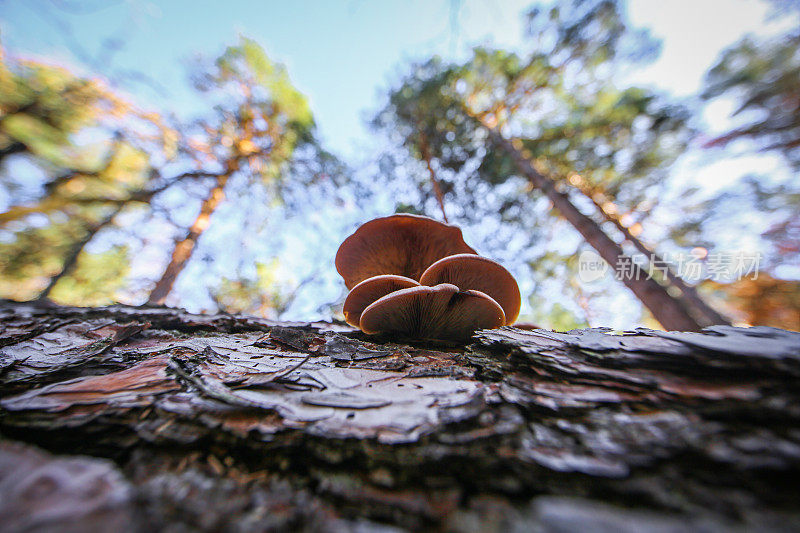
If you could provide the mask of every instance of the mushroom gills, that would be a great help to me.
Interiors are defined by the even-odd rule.
[[[401,289],[419,286],[419,283],[409,278],[396,275],[378,275],[362,281],[353,287],[346,298],[343,307],[343,312],[346,322],[352,326],[359,327],[362,312],[371,304],[384,296]]]
[[[505,317],[502,307],[487,294],[475,290],[461,291],[457,286],[450,284],[440,284],[432,287],[426,286],[411,287],[393,292],[379,299],[364,309],[361,315],[360,328],[367,334],[392,333],[414,338],[461,341],[469,339],[476,330],[496,328],[505,324]]]

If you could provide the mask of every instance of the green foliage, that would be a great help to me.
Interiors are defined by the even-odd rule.
[[[205,92],[208,99],[217,102],[212,115],[196,123],[194,131],[196,139],[192,147],[199,160],[209,161],[216,169],[212,172],[213,186],[202,201],[200,211],[185,238],[176,244],[167,267],[149,296],[149,303],[163,303],[171,291],[177,278],[191,259],[200,237],[204,233],[225,195],[242,194],[243,190],[231,191],[234,186],[243,187],[250,197],[262,199],[255,212],[246,216],[245,224],[252,224],[282,204],[286,194],[291,195],[293,189],[306,187],[329,175],[328,170],[338,167],[334,157],[320,148],[314,137],[314,122],[307,100],[291,83],[284,68],[270,60],[262,48],[252,40],[241,37],[239,45],[230,47],[211,65],[205,65],[196,78],[196,87]],[[234,303],[222,303],[221,307],[238,307],[243,293],[252,292],[251,282],[226,279],[222,296],[230,297]]]
[[[559,5],[546,13],[535,9],[531,15],[531,32],[537,46],[526,58],[503,50],[476,49],[471,60],[460,65],[447,65],[436,59],[415,67],[402,85],[391,93],[388,105],[375,121],[376,127],[397,132],[406,148],[419,158],[426,144],[442,180],[477,178],[495,187],[515,175],[515,166],[507,154],[490,146],[483,131],[469,115],[478,115],[523,141],[524,155],[535,162],[538,169],[559,182],[579,172],[588,188],[597,189],[632,208],[647,198],[655,199],[654,189],[664,181],[669,164],[684,151],[693,132],[687,125],[690,111],[645,88],[616,88],[611,81],[611,65],[640,58],[641,54],[628,53],[623,48],[646,49],[654,47],[646,35],[629,31],[615,2],[601,1]],[[457,175],[462,169],[471,176]]]
[[[555,302],[547,308],[535,307],[533,311],[530,315],[525,317],[529,321],[540,327],[557,331],[567,331],[575,329],[585,328],[589,326],[587,322],[581,319],[559,302]],[[531,305],[542,304],[538,301],[533,301]]]
[[[537,6],[530,10],[527,16],[528,25],[527,32],[540,52],[565,64],[578,59],[582,65],[592,70],[620,63],[627,64],[650,60],[659,52],[660,43],[651,38],[647,31],[630,27],[623,14],[623,8],[617,0],[570,0],[556,3],[551,7],[546,8]]]
[[[649,91],[638,88],[618,89],[610,85],[590,90],[577,87],[563,100],[564,104],[546,115],[538,116],[522,144],[527,156],[537,161],[540,169],[553,178],[562,180],[577,172],[590,190],[601,190],[605,195],[626,203],[631,208],[653,195],[650,187],[657,186],[664,181],[670,164],[684,152],[693,132],[686,126],[690,113],[684,108],[659,101],[658,97]]]
[[[58,303],[69,305],[92,306],[108,305],[116,302],[115,294],[126,286],[129,269],[129,250],[127,246],[115,246],[107,251],[99,253],[82,253],[79,257],[77,267],[72,273],[62,278],[50,294],[50,299]]]
[[[619,2],[611,0],[574,0],[532,9],[527,16],[529,49],[524,53],[478,47],[464,63],[449,64],[436,57],[413,67],[373,122],[403,149],[392,153],[397,175],[415,183],[393,184],[397,212],[436,214],[427,165],[444,193],[451,221],[472,230],[481,252],[531,268],[534,295],[556,279],[565,301],[547,306],[533,301],[532,321],[561,330],[586,325],[579,312],[585,298],[576,279],[574,256],[581,243],[528,181],[519,176],[513,160],[490,141],[486,124],[514,140],[519,152],[568,194],[576,187],[605,195],[622,214],[657,203],[671,163],[684,151],[695,132],[688,126],[689,111],[649,88],[619,86],[613,82],[626,70],[652,58],[658,47],[648,34],[630,27]],[[249,198],[240,233],[253,241],[276,206],[294,215],[337,194],[347,167],[318,145],[309,101],[293,85],[284,66],[274,62],[256,42],[244,37],[196,74],[197,86],[208,100],[208,115],[167,129],[159,116],[139,113],[96,79],[81,77],[59,67],[1,57],[0,76],[0,162],[19,154],[44,172],[38,196],[12,197],[9,209],[0,215],[0,297],[34,298],[79,244],[91,241],[97,226],[121,205],[145,205],[153,199],[145,194],[167,185],[176,168],[198,169],[225,186],[228,198]],[[762,148],[780,151],[797,169],[800,105],[799,35],[792,34],[783,40],[765,44],[748,39],[727,51],[708,74],[704,98],[732,95],[742,98],[737,113],[758,118],[712,143],[720,145],[741,137],[756,140]],[[673,245],[713,245],[715,225],[728,224],[746,197],[753,210],[779,215],[764,235],[775,247],[768,264],[797,259],[798,201],[792,187],[764,187],[756,181],[746,188],[685,208],[684,224],[672,233]],[[261,261],[243,246],[236,251],[240,265],[257,263],[255,271],[224,278],[210,292],[222,310],[277,316],[291,303],[295,289],[281,277],[279,265],[260,247]],[[92,305],[111,302],[128,278],[129,248],[117,246],[99,254],[80,253],[75,271],[59,280],[51,296],[58,301]],[[174,216],[190,219],[208,181],[175,188],[171,204],[152,204],[163,217],[159,230]],[[0,185],[12,192],[15,176],[0,166]],[[203,223],[216,225],[212,208]],[[201,251],[210,262],[219,250]]]
[[[31,61],[23,62],[8,62],[0,50],[0,108],[2,112],[0,119],[0,149],[13,153],[27,151],[59,166],[81,162],[70,139],[73,134],[94,123],[99,113],[109,106],[104,90],[95,81],[78,78],[65,69]]]
[[[49,220],[39,227],[28,227],[16,232],[3,232],[3,239],[0,243],[0,294],[7,298],[22,300],[34,298],[43,287],[46,279],[58,272],[61,265],[61,260],[68,252],[72,244],[82,238],[85,233],[84,226],[76,219],[66,219],[59,217],[62,221]]]
[[[549,263],[548,254],[556,252],[567,259],[580,240],[563,238],[564,227],[551,216],[557,215],[526,180],[521,178],[509,153],[493,143],[488,131],[493,128],[514,139],[520,153],[567,193],[576,186],[589,193],[601,192],[616,204],[619,212],[635,211],[642,204],[655,205],[671,164],[686,148],[695,131],[688,126],[689,110],[644,87],[617,87],[612,81],[625,69],[652,57],[657,46],[647,34],[630,29],[617,1],[563,2],[548,10],[534,9],[529,16],[532,50],[523,56],[504,50],[476,48],[468,61],[449,65],[436,58],[415,66],[391,93],[386,106],[374,121],[374,126],[399,142],[413,158],[422,159],[426,153],[449,202],[462,209],[451,208],[456,224],[485,226],[489,219],[516,230],[513,239],[528,238],[528,253],[538,254],[530,263],[535,281],[549,276],[537,263]],[[494,232],[476,246],[485,249],[507,243]],[[562,272],[556,279],[569,286],[572,277]],[[550,229],[552,241],[543,244],[544,228]]]
[[[87,236],[87,222],[76,217],[68,218],[58,214],[38,225],[25,226],[17,232],[4,231],[0,243],[0,295],[5,298],[27,300],[35,298],[51,278],[61,271],[64,259],[71,251],[74,245]],[[77,268],[70,274],[60,279],[50,297],[56,301],[76,305],[99,305],[111,302],[116,291],[124,287],[128,269],[128,256],[127,247],[117,246],[105,252],[96,254],[82,253],[78,258]]]
[[[209,124],[221,143],[228,148],[228,154],[222,154],[222,158],[254,156],[247,160],[251,170],[268,181],[280,179],[286,162],[290,160],[299,146],[313,142],[314,119],[306,97],[294,87],[284,67],[272,61],[260,45],[250,39],[242,37],[238,46],[228,47],[210,69],[200,75],[198,89],[221,94],[222,100],[217,107],[218,117]]]
[[[419,210],[417,206],[411,204],[405,203],[396,203],[394,212],[397,213],[419,215],[424,215]]]
[[[752,232],[751,221],[744,215],[757,212],[759,220],[768,222],[767,228],[761,235],[767,245],[761,265],[762,269],[773,271],[781,265],[800,265],[800,193],[794,183],[769,184],[755,176],[748,176],[739,182],[710,197],[698,199],[702,191],[695,189],[685,191],[683,198],[684,206],[681,220],[670,229],[670,239],[681,247],[702,246],[711,249],[719,242],[721,235],[731,235],[733,242],[724,243],[729,250],[739,250],[737,243],[741,236]]]
[[[240,47],[229,48],[219,61],[223,81],[229,76],[236,78],[242,76],[242,71],[235,66],[235,59],[242,59],[253,77],[256,84],[266,89],[269,93],[274,110],[284,114],[295,127],[309,130],[313,125],[313,117],[306,97],[296,89],[290,80],[284,67],[271,61],[261,46],[251,39],[241,38]]]
[[[279,260],[276,258],[267,263],[261,262],[256,262],[255,277],[241,276],[234,278],[223,278],[218,286],[210,292],[212,299],[221,310],[232,314],[243,313],[253,314],[266,317],[277,318],[290,304],[292,298],[285,283],[281,281]]]
[[[53,276],[60,275],[68,257],[78,254],[77,265],[58,282],[51,296],[69,303],[108,302],[124,283],[127,270],[127,253],[118,248],[96,256],[80,254],[80,249],[93,237],[99,223],[122,205],[135,201],[151,182],[151,154],[144,147],[153,136],[153,124],[158,132],[166,134],[157,115],[145,116],[109,91],[98,81],[77,76],[65,69],[33,61],[16,62],[3,55],[0,65],[0,147],[5,149],[3,156],[23,157],[44,175],[38,197],[11,198],[10,207],[0,214],[3,240],[0,244],[0,296],[21,299],[35,298]],[[8,191],[14,191],[15,167],[4,165],[0,178]],[[147,127],[141,134],[136,128],[142,117]]]
[[[800,29],[767,42],[760,42],[748,37],[726,50],[707,74],[703,94],[704,99],[713,99],[723,95],[734,95],[739,102],[732,116],[744,115],[752,118],[745,124],[709,142],[707,146],[721,146],[738,139],[749,139],[755,142],[761,150],[779,152],[796,170],[800,169],[800,95]]]
[[[35,298],[51,278],[61,275],[64,266],[75,271],[59,279],[50,297],[67,301],[82,297],[88,302],[108,302],[127,275],[126,254],[117,249],[95,257],[80,252],[76,265],[70,260],[105,227],[129,217],[107,218],[122,210],[130,216],[132,205],[153,208],[138,219],[148,223],[148,214],[160,213],[160,228],[186,205],[192,209],[198,190],[207,187],[207,176],[224,185],[231,196],[244,194],[230,188],[244,187],[255,197],[265,198],[262,206],[277,207],[287,198],[292,206],[302,205],[306,187],[318,185],[327,190],[345,174],[342,163],[319,147],[314,138],[314,121],[307,99],[293,86],[284,67],[270,60],[264,50],[251,39],[242,38],[236,46],[228,47],[216,61],[205,64],[198,76],[198,88],[204,91],[210,114],[194,122],[168,122],[156,113],[144,113],[116,95],[97,80],[76,76],[68,70],[33,61],[16,62],[3,55],[0,71],[0,158],[23,157],[43,174],[34,198],[35,183],[18,184],[8,164],[0,168],[1,185],[13,195],[6,210],[0,214],[0,252],[0,297]],[[232,300],[243,300],[248,290],[261,290],[265,274],[260,266],[257,280],[245,280],[238,289],[236,280],[223,281]],[[181,187],[186,176],[175,172],[174,168],[195,169],[202,177],[199,186]],[[108,262],[108,276],[92,273],[95,283],[82,274],[98,268],[103,260]],[[255,227],[266,216],[266,210],[248,214],[246,223]],[[170,188],[170,203],[161,206],[157,194]],[[125,228],[148,239],[146,228]],[[276,293],[267,307],[280,304]],[[87,288],[82,293],[76,285],[79,279]],[[232,301],[230,307],[248,307]]]
[[[0,148],[5,147],[4,155],[19,154],[41,170],[47,177],[40,197],[33,201],[29,197],[19,202],[12,198],[12,207],[0,216],[0,225],[23,218],[32,213],[54,214],[58,212],[73,217],[91,219],[84,211],[125,199],[144,188],[150,177],[150,155],[142,148],[141,135],[133,129],[135,119],[143,117],[126,102],[104,88],[99,81],[76,76],[65,69],[33,61],[15,62],[0,53],[3,60],[0,64]],[[5,168],[0,177],[4,185],[10,185],[13,175]],[[160,118],[149,115],[147,127],[160,126]],[[143,134],[152,137],[152,130]],[[124,133],[120,121],[125,121]]]

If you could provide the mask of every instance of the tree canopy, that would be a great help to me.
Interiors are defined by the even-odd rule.
[[[286,68],[254,40],[243,36],[211,57],[200,57],[190,65],[191,89],[204,104],[201,113],[179,117],[168,109],[147,108],[102,75],[77,74],[65,67],[3,53],[0,68],[0,182],[6,197],[0,215],[0,287],[3,296],[18,299],[51,298],[62,303],[95,304],[115,301],[181,304],[188,294],[196,307],[277,317],[299,300],[329,314],[340,306],[329,254],[354,225],[388,210],[426,214],[463,227],[477,249],[507,265],[520,280],[528,302],[525,321],[562,328],[603,323],[611,306],[625,308],[630,320],[675,329],[692,329],[734,321],[777,324],[765,309],[749,312],[738,296],[748,291],[729,282],[711,284],[682,273],[671,258],[692,255],[708,275],[708,256],[733,242],[720,228],[742,213],[762,214],[761,223],[739,230],[751,233],[770,281],[790,292],[798,255],[796,186],[757,175],[709,195],[704,188],[686,188],[674,165],[700,145],[725,151],[728,144],[780,154],[794,173],[798,171],[796,114],[797,30],[769,41],[748,37],[726,49],[709,69],[699,100],[735,99],[734,126],[715,137],[702,130],[702,105],[674,98],[658,87],[628,83],[629,75],[658,58],[660,42],[628,21],[625,3],[615,0],[567,0],[547,6],[533,5],[524,16],[525,40],[517,50],[489,45],[478,46],[459,61],[433,56],[405,65],[370,124],[386,143],[355,166],[331,153],[319,136],[310,101],[295,85]],[[591,284],[581,277],[581,259],[588,251],[597,254],[613,274]]]

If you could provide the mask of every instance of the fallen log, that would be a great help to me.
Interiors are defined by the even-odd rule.
[[[587,329],[563,333],[507,327],[478,332],[470,344],[425,343],[369,337],[339,322],[290,323],[227,315],[198,315],[163,307],[74,308],[42,304],[2,302],[0,316],[0,530],[250,530],[389,531],[420,528],[461,531],[637,531],[800,530],[800,333],[768,328],[715,327],[700,333]]]

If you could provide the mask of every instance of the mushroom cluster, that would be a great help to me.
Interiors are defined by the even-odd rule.
[[[494,328],[513,323],[519,314],[521,302],[520,291],[512,275],[498,263],[480,256],[464,242],[460,229],[423,216],[398,214],[366,222],[340,245],[334,265],[350,291],[345,301],[343,311],[347,323],[359,328],[367,334],[392,333],[414,338],[458,341],[467,339],[478,329]]]

